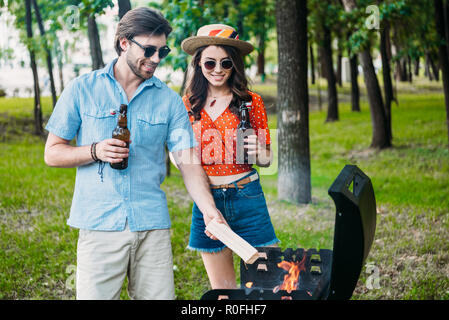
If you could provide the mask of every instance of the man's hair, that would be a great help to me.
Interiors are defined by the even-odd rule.
[[[166,38],[171,33],[172,29],[169,23],[162,15],[159,11],[150,8],[140,7],[129,11],[124,15],[118,24],[114,40],[116,53],[120,56],[121,52],[123,51],[120,46],[120,39],[123,38],[131,39],[139,35],[160,35],[165,34]]]

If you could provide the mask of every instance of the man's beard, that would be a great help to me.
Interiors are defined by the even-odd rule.
[[[154,71],[150,73],[151,72],[141,72],[139,69],[139,65],[133,63],[133,62],[128,56],[126,59],[127,64],[135,75],[140,78],[144,80],[150,79],[153,76],[154,72]],[[158,65],[158,64],[151,62],[149,63],[150,67],[154,69],[155,70]]]

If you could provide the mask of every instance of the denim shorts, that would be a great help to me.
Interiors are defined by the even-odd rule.
[[[270,218],[265,199],[259,179],[243,185],[243,188],[211,189],[215,202],[217,208],[222,214],[233,231],[248,242],[254,247],[267,246],[280,242],[277,238]],[[210,239],[205,233],[205,226],[202,213],[194,202],[192,213],[192,219],[188,249],[204,252],[218,252],[222,250],[226,247],[221,241]],[[250,173],[235,182],[243,179],[257,172],[254,168]]]

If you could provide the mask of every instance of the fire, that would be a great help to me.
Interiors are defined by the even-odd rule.
[[[285,260],[278,263],[278,267],[279,267],[289,272],[284,277],[284,281],[280,286],[276,286],[273,290],[274,294],[275,293],[280,290],[286,290],[289,294],[294,290],[296,290],[298,285],[300,273],[301,271],[305,271],[306,254],[304,253],[303,257],[301,261],[294,261],[290,262]]]
[[[253,286],[253,282],[248,282],[244,285],[248,288],[251,288]]]

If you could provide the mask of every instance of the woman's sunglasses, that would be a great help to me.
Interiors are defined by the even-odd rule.
[[[168,46],[164,46],[158,49],[157,47],[151,45],[147,46],[143,46],[133,39],[130,39],[130,41],[136,44],[141,48],[144,50],[144,55],[147,59],[148,58],[152,57],[155,53],[157,50],[158,52],[159,58],[162,59],[166,57],[169,53],[171,50]]]
[[[220,62],[222,70],[223,69],[228,70],[232,68],[233,67],[233,63],[232,60],[228,59],[225,59]],[[215,62],[217,61],[209,60],[205,62],[204,61],[204,66],[207,70],[211,70],[215,69],[217,63]]]

